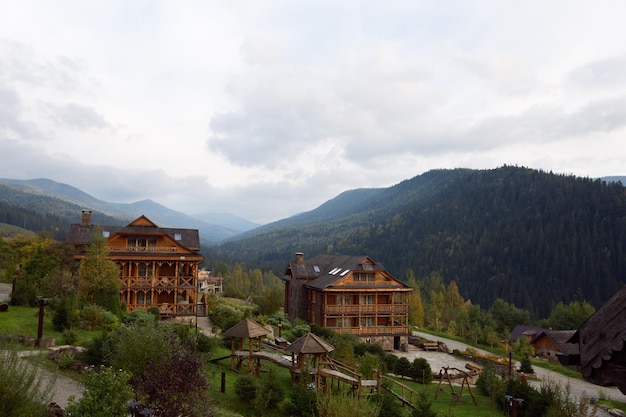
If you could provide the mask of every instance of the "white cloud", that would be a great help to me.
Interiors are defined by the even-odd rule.
[[[626,51],[622,18],[626,6],[607,0],[509,3],[484,0],[473,2],[302,2],[238,0],[222,4],[193,0],[179,2],[145,1],[46,2],[26,0],[9,4],[0,18],[0,152],[11,157],[0,168],[0,177],[19,178],[46,177],[74,185],[99,198],[118,201],[152,199],[185,212],[228,211],[262,223],[311,209],[347,189],[390,185],[433,168],[491,168],[506,163],[588,176],[625,175],[624,133],[626,94]]]

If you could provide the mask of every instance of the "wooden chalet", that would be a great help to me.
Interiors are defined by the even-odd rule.
[[[558,361],[558,355],[566,354],[567,355],[573,355],[578,354],[578,346],[568,343],[568,340],[574,335],[575,330],[547,330],[541,331],[532,338],[530,342],[536,356],[544,358],[551,361]]]
[[[578,345],[580,355],[560,355],[559,360],[566,365],[579,365],[583,378],[592,383],[602,386],[616,386],[622,393],[626,395],[626,286],[619,291],[604,305],[582,324],[568,342]]]
[[[108,258],[116,262],[120,267],[121,301],[126,307],[128,311],[158,307],[162,316],[195,316],[197,309],[198,275],[199,265],[205,258],[200,254],[199,231],[194,229],[161,228],[143,215],[126,226],[98,226],[107,240]],[[81,224],[71,224],[68,241],[74,248],[74,259],[78,262],[85,257],[90,244],[95,225],[91,224],[91,211],[82,211]]]
[[[377,343],[387,350],[398,349],[408,344],[409,329],[408,322],[408,298],[413,289],[392,276],[382,265],[365,256],[321,255],[306,261],[303,253],[296,253],[295,258],[288,263],[283,278],[285,285],[285,309],[291,321],[299,318],[320,326],[329,328],[337,332],[355,334],[364,342]]]

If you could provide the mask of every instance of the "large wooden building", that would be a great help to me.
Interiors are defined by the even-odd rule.
[[[162,316],[195,316],[197,311],[198,277],[199,265],[204,259],[200,252],[199,230],[189,229],[163,228],[158,226],[143,215],[126,226],[98,226],[107,240],[108,257],[120,266],[121,301],[128,311],[158,307]],[[85,258],[95,226],[91,223],[91,211],[82,211],[81,224],[71,224],[67,242],[75,247],[74,258],[77,262]]]
[[[353,333],[366,342],[377,343],[387,350],[398,349],[407,344],[409,335],[408,314],[408,298],[413,289],[392,276],[382,265],[365,256],[320,255],[310,260],[305,260],[303,253],[296,253],[295,258],[288,263],[283,279],[285,283],[285,309],[290,320],[300,319],[343,333]]]

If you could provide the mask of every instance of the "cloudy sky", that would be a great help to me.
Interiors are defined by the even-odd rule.
[[[17,179],[48,178],[68,184],[106,201],[131,202],[149,198],[184,213],[229,212],[262,224],[312,209],[345,190],[364,187],[387,187],[435,168],[493,168],[508,164],[588,177],[626,174],[626,2],[611,1],[393,0],[377,1],[131,0],[22,0],[3,3],[0,16],[0,177]]]

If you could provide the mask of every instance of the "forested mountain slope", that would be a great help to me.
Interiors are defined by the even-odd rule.
[[[487,309],[497,297],[545,317],[555,303],[584,299],[598,307],[624,285],[626,278],[626,194],[623,184],[555,174],[518,167],[504,167],[493,170],[439,170],[429,172],[386,189],[362,190],[345,193],[315,210],[255,230],[253,235],[215,247],[208,255],[212,259],[244,262],[250,266],[273,269],[278,275],[297,250],[311,257],[321,253],[366,254],[381,262],[401,280],[411,268],[419,280],[435,271],[441,273],[445,283],[455,279],[462,295]]]

